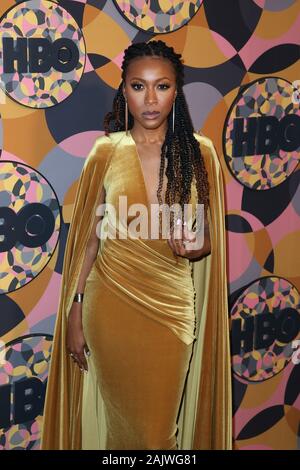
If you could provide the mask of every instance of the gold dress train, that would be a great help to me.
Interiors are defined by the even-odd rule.
[[[223,190],[218,160],[210,140],[196,133],[208,173],[210,186],[210,202],[209,217],[212,252],[206,259],[191,264],[188,259],[175,256],[165,239],[148,239],[126,237],[126,227],[136,215],[126,217],[125,224],[120,215],[119,196],[127,196],[127,209],[133,204],[143,204],[149,209],[144,178],[135,142],[130,133],[117,132],[99,138],[86,162],[79,182],[65,254],[62,283],[45,404],[42,449],[175,449],[179,448],[196,449],[206,448],[231,449],[231,401],[229,335],[226,286]],[[106,192],[106,202],[116,209],[116,218],[110,218],[106,212],[100,230],[115,230],[116,238],[108,236],[101,240],[97,256],[86,282],[83,306],[83,325],[85,337],[91,353],[88,360],[89,372],[83,375],[67,355],[65,346],[66,322],[76,288],[99,194],[104,185]],[[191,200],[194,208],[196,203],[196,190],[193,185]]]

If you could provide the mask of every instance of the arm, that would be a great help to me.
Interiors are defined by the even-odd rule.
[[[209,207],[208,209],[210,215],[209,219],[206,212],[204,220],[204,240],[200,242],[199,247],[194,245],[192,250],[187,249],[193,245],[188,242],[194,242],[195,238],[186,228],[181,232],[180,225],[178,228],[180,233],[178,239],[174,240],[174,236],[170,236],[168,242],[175,255],[187,258],[192,262],[197,261],[211,254],[212,246],[213,244],[211,238],[212,234],[210,224],[213,219],[214,221],[214,214],[211,213]],[[201,151],[208,174],[209,183],[212,188],[218,183],[218,175],[221,171],[220,165],[216,151],[212,141],[199,132],[193,134],[201,147]],[[215,195],[210,189],[210,198],[214,199]],[[215,182],[213,178],[217,178]]]
[[[73,354],[74,359],[78,364],[81,370],[88,370],[87,363],[84,351],[88,352],[88,348],[84,337],[82,325],[82,303],[77,302],[73,302],[68,318],[67,335],[67,348],[68,352]],[[86,280],[90,272],[97,255],[99,247],[99,239],[96,233],[96,230],[98,223],[102,222],[103,216],[95,216],[93,225],[90,237],[88,241],[84,259],[76,290],[77,293],[83,293],[85,289]],[[98,204],[105,204],[105,191],[103,187]]]
[[[76,292],[80,293],[84,292],[86,280],[90,272],[92,266],[96,258],[99,247],[99,239],[96,233],[97,224],[103,220],[103,216],[95,216],[95,217],[90,237],[87,244],[86,253],[78,283]],[[105,203],[105,191],[103,187],[100,197],[98,205]]]

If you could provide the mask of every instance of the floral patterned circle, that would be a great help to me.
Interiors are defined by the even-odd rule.
[[[0,226],[0,278],[1,282],[0,293],[5,293],[13,291],[28,283],[37,276],[50,260],[58,241],[61,222],[59,202],[49,182],[37,171],[26,165],[14,162],[0,161],[0,220],[2,219]]]
[[[72,16],[58,4],[48,0],[30,0],[18,4],[7,11],[0,22],[0,42],[2,46],[0,50],[0,72],[5,92],[13,99],[26,106],[34,108],[44,108],[53,106],[65,100],[74,90],[80,80],[83,73],[85,62],[85,46],[83,34]],[[13,60],[14,55],[19,60]]]
[[[9,418],[2,415],[0,430],[0,450],[31,450],[38,449],[40,441],[46,381],[48,376],[48,372],[52,341],[52,337],[45,335],[32,335],[17,339],[7,344],[0,345],[0,386],[6,386],[8,391],[6,396],[11,404],[10,408],[11,412]],[[8,403],[4,404],[4,393],[2,396],[2,406],[8,408]]]
[[[114,0],[116,5],[125,18],[136,27],[150,33],[168,33],[177,30],[189,22],[192,17],[196,14],[200,7],[203,0],[194,0],[190,1],[182,0],[150,0],[146,1],[136,0]]]
[[[259,382],[270,378],[282,371],[290,361],[294,351],[292,345],[293,341],[300,338],[300,295],[296,288],[286,280],[278,277],[266,277],[256,281],[244,290],[234,304],[231,310],[231,332],[233,363],[233,369],[236,376],[241,378],[248,382]]]
[[[282,79],[270,77],[258,80],[243,89],[234,102],[226,120],[224,130],[224,154],[229,169],[239,182],[248,187],[257,190],[267,190],[282,183],[296,169],[300,155],[300,113],[299,104],[292,99],[295,91],[292,84]]]

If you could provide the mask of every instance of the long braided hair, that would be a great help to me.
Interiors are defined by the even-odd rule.
[[[107,136],[112,126],[112,131],[125,131],[125,100],[122,89],[129,63],[136,58],[147,56],[158,56],[169,60],[172,64],[176,73],[177,96],[175,102],[175,107],[176,116],[175,121],[174,134],[172,128],[172,112],[169,113],[167,130],[164,142],[161,149],[161,159],[157,194],[159,205],[163,204],[161,193],[162,193],[165,159],[167,160],[166,174],[167,178],[167,185],[164,203],[170,207],[174,204],[180,204],[183,211],[184,205],[189,203],[191,195],[191,186],[193,178],[195,179],[199,204],[204,204],[204,213],[206,213],[209,202],[209,187],[207,174],[199,144],[193,134],[194,131],[183,90],[184,78],[184,69],[180,54],[176,53],[173,48],[168,46],[161,40],[148,42],[134,43],[125,50],[122,66],[122,80],[114,99],[112,112],[107,113],[104,119],[104,129]],[[132,129],[134,122],[133,117],[128,109],[128,128]]]

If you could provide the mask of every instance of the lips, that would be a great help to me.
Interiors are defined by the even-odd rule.
[[[152,119],[159,116],[160,112],[156,111],[149,111],[142,113],[143,116],[148,119]]]

